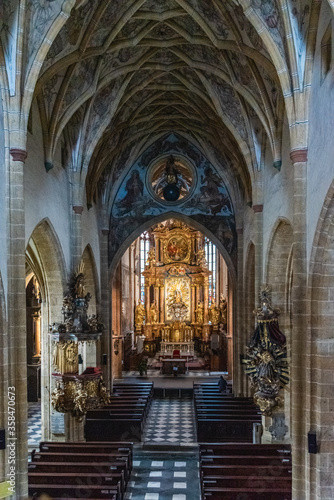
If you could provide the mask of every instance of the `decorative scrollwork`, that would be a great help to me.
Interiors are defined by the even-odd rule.
[[[264,415],[271,415],[273,408],[281,405],[281,400],[278,395],[281,388],[285,386],[289,381],[288,372],[288,363],[286,357],[286,337],[280,332],[277,318],[280,313],[279,309],[273,309],[271,305],[269,288],[266,286],[261,288],[260,293],[261,304],[254,312],[257,318],[258,323],[254,332],[246,349],[245,370],[250,377],[251,381],[251,385],[255,388],[254,401],[259,407],[261,411]]]

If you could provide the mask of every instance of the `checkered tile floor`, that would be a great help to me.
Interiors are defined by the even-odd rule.
[[[155,444],[159,445],[164,444],[179,446],[188,446],[196,443],[196,438],[193,401],[190,396],[185,396],[181,399],[175,398],[155,398],[152,403],[146,424],[143,440],[146,444]]]
[[[126,500],[200,500],[200,492],[198,462],[198,458],[194,456],[190,457],[175,453],[165,453],[157,455],[152,461],[152,454],[148,459],[148,455],[134,455],[133,472],[127,489]]]
[[[28,403],[28,445],[36,445],[40,442],[42,437],[41,416],[41,407],[40,403],[36,402],[37,403]]]

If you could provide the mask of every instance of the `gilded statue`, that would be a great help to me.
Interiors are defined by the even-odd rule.
[[[220,322],[225,325],[227,324],[227,301],[223,293],[221,293],[220,296],[219,308],[220,312]]]
[[[213,325],[217,325],[219,323],[220,317],[220,312],[216,304],[214,303],[212,303],[209,309],[209,318],[211,322]]]
[[[155,302],[154,301],[151,305],[150,310],[150,320],[152,324],[156,324],[158,321],[158,310],[157,306]]]
[[[53,365],[57,368],[59,372],[63,374],[68,373],[78,373],[78,344],[73,341],[68,341],[66,342],[60,342],[56,344],[53,355]]]
[[[144,305],[140,302],[142,301],[138,300],[138,303],[135,308],[135,325],[138,326],[142,326],[145,320],[145,310]]]
[[[204,249],[200,249],[197,253],[197,265],[205,268],[207,267],[207,263],[205,254],[205,250]]]
[[[199,324],[203,324],[204,320],[204,305],[202,301],[198,301],[197,307],[195,311],[196,315],[196,322]]]
[[[151,268],[155,266],[156,265],[155,250],[154,248],[150,248],[148,252],[148,257],[146,262],[146,266]]]
[[[182,295],[180,290],[175,290],[173,299],[172,300],[168,307],[168,311],[174,321],[180,322],[184,321],[186,317],[188,312],[188,308],[182,299]]]

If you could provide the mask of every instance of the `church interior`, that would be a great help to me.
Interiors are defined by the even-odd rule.
[[[333,390],[334,318],[334,140],[334,1],[328,0],[3,0],[0,4],[0,197],[3,207],[0,214],[0,498],[18,499],[105,498],[112,500],[330,500],[334,499],[334,394]]]

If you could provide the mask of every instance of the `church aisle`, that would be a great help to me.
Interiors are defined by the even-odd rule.
[[[41,410],[41,402],[29,402],[28,405],[28,446],[38,446],[42,438]]]
[[[173,397],[155,398],[152,403],[146,424],[143,438],[144,444],[157,445],[162,445],[187,446],[196,444],[196,435],[193,400],[190,395],[183,395],[182,398]]]
[[[139,451],[134,453],[133,471],[131,477],[127,490],[126,500],[200,500],[200,492],[198,458],[197,453],[183,452],[150,452]]]

